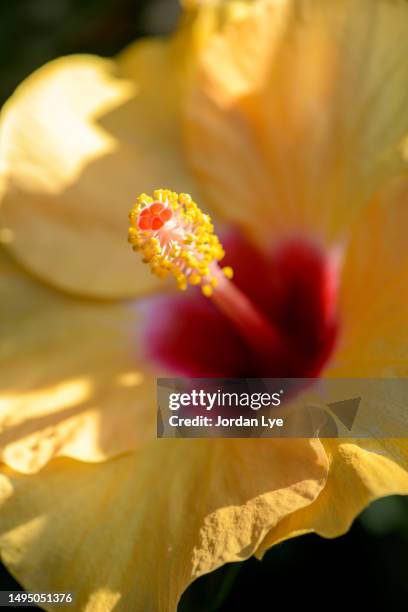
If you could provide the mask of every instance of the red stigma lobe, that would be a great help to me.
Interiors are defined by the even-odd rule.
[[[137,224],[140,229],[146,231],[150,230],[153,231],[157,231],[161,229],[166,222],[170,220],[172,216],[172,212],[169,208],[164,206],[161,202],[155,202],[142,210],[139,216]]]

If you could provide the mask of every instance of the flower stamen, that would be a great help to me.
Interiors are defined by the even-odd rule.
[[[204,296],[211,298],[213,302],[228,318],[251,346],[264,354],[268,353],[272,345],[276,348],[276,343],[286,345],[279,331],[272,323],[231,280],[233,276],[233,269],[228,266],[221,268],[218,264],[226,254],[216,234],[210,217],[201,211],[190,195],[182,193],[178,194],[169,190],[160,189],[153,192],[153,197],[143,194],[139,196],[129,215],[130,225],[128,238],[133,250],[141,252],[144,262],[149,264],[152,272],[162,279],[170,275],[174,277],[180,290],[185,291],[189,285],[199,286]]]

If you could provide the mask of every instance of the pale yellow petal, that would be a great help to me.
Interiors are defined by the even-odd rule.
[[[17,258],[32,272],[58,287],[72,292],[107,297],[129,296],[154,289],[160,285],[138,258],[133,256],[127,241],[127,216],[136,196],[142,192],[168,185],[179,190],[195,190],[183,163],[177,116],[180,93],[174,78],[178,60],[165,40],[141,41],[132,51],[134,72],[128,74],[128,61],[121,70],[121,63],[90,56],[76,56],[59,59],[38,70],[21,85],[3,109],[0,130],[1,155],[6,164],[7,188],[3,202],[2,223],[13,232],[14,239],[9,246]]]
[[[212,42],[204,53],[198,78],[190,98],[186,120],[186,130],[189,155],[195,175],[202,184],[210,204],[233,220],[250,227],[255,235],[270,242],[288,233],[307,232],[329,241],[346,231],[351,219],[378,185],[402,167],[401,142],[408,129],[408,5],[401,0],[332,0],[266,0],[255,4],[251,13]]]
[[[2,558],[12,573],[28,590],[76,591],[77,599],[75,609],[89,611],[131,610],[135,612],[174,612],[181,593],[193,579],[229,561],[242,560],[251,555],[270,529],[287,515],[313,502],[324,484],[327,470],[326,457],[319,442],[278,440],[162,440],[154,441],[142,451],[95,466],[57,459],[35,476],[18,475],[5,471],[1,479],[0,544]]]
[[[371,502],[381,497],[393,494],[408,494],[408,454],[405,446],[405,466],[401,465],[380,454],[362,449],[352,441],[322,440],[330,461],[330,469],[327,483],[320,495],[312,504],[290,515],[280,522],[267,536],[258,549],[257,556],[261,557],[268,548],[283,540],[310,532],[315,532],[327,538],[332,538],[347,532],[356,516]]]
[[[372,391],[364,411],[359,411],[356,422],[360,431],[365,430],[371,437],[356,441],[360,447],[383,455],[396,461],[408,471],[408,440],[395,438],[396,431],[405,432],[408,424],[405,394],[405,382],[399,383],[398,378],[408,376],[408,242],[406,238],[406,229],[408,225],[408,179],[400,178],[390,183],[387,188],[379,192],[367,208],[363,210],[354,226],[345,253],[340,289],[339,303],[340,323],[338,344],[325,372],[325,376],[345,378],[349,377],[374,379],[369,385]],[[375,383],[376,378],[396,378],[392,389]]]
[[[137,448],[155,435],[155,400],[154,379],[144,371],[145,365],[138,354],[136,336],[140,321],[132,304],[111,305],[66,297],[33,281],[16,267],[4,253],[0,253],[0,337],[0,459],[15,469],[24,472],[35,472],[56,455],[74,457],[86,461],[101,461],[111,456]]]
[[[371,205],[362,213],[355,226],[347,248],[343,269],[340,294],[341,334],[338,347],[328,372],[330,376],[347,376],[376,377],[408,376],[408,242],[407,238],[408,216],[408,178],[400,178],[378,193]]]

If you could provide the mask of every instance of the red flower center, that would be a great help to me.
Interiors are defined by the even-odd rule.
[[[240,234],[236,233],[222,240],[227,254],[222,263],[234,267],[234,283],[279,332],[279,338],[271,342],[267,352],[258,352],[210,300],[191,288],[187,293],[149,298],[144,337],[145,355],[168,374],[192,377],[313,377],[319,374],[331,353],[337,336],[338,322],[336,307],[337,272],[330,257],[313,244],[296,239],[285,242],[268,254],[261,252]]]

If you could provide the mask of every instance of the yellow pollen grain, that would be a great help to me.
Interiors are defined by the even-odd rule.
[[[173,192],[167,189],[158,189],[153,192],[153,197],[141,193],[129,214],[130,227],[128,233],[128,240],[134,251],[140,251],[144,262],[149,264],[152,272],[160,278],[165,278],[169,273],[174,277],[180,290],[186,290],[189,285],[200,285],[203,294],[210,298],[219,280],[213,274],[214,266],[224,257],[225,252],[216,234],[210,216],[202,212],[189,194]],[[141,212],[153,203],[160,203],[172,212],[171,218],[156,230],[150,229],[144,230],[140,228],[138,224]],[[233,274],[232,269],[228,266],[222,269],[226,278],[232,278]]]
[[[207,297],[211,297],[213,293],[213,288],[211,285],[207,284],[208,285],[203,285],[201,290],[202,290],[203,295]]]
[[[199,274],[195,273],[194,273],[190,275],[189,280],[191,285],[199,285],[201,282],[201,277]]]
[[[226,266],[222,268],[222,271],[227,279],[232,279],[233,277],[233,270],[230,266]]]

